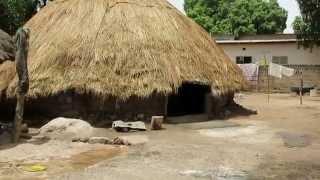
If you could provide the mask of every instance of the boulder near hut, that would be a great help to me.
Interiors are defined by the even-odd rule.
[[[11,80],[14,78],[15,74],[15,69],[14,62],[13,62],[15,58],[15,46],[13,41],[10,35],[7,34],[7,33],[0,29],[0,100],[2,96],[4,91],[6,90]]]
[[[35,113],[56,116],[79,116],[83,118],[93,118],[133,120],[137,117],[148,117],[152,115],[180,115],[192,113],[202,113],[208,110],[205,97],[211,94],[217,97],[223,97],[241,89],[245,85],[245,81],[239,68],[231,62],[220,47],[218,47],[210,35],[198,25],[180,12],[165,0],[57,0],[44,8],[29,21],[25,26],[31,29],[29,56],[30,89],[28,102],[26,106],[27,114]],[[9,84],[6,92],[9,97],[13,97],[16,90],[17,76]]]

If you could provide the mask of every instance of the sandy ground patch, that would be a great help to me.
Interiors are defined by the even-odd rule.
[[[259,111],[258,115],[235,117],[226,121],[213,121],[198,123],[176,124],[165,124],[165,130],[159,131],[136,132],[128,134],[116,133],[108,129],[96,129],[93,135],[110,137],[119,136],[129,136],[132,140],[136,140],[137,144],[125,150],[125,153],[112,153],[107,150],[96,149],[92,150],[92,146],[70,143],[55,145],[56,142],[49,142],[39,146],[23,145],[9,148],[0,151],[0,161],[14,161],[4,157],[16,155],[15,161],[23,161],[47,159],[43,156],[37,157],[28,153],[33,151],[53,157],[69,157],[66,163],[57,162],[55,166],[49,168],[49,174],[43,175],[32,175],[17,176],[20,172],[10,172],[6,174],[9,179],[35,177],[46,179],[87,180],[107,180],[111,179],[124,180],[130,179],[145,180],[174,180],[178,179],[191,180],[203,179],[214,180],[258,180],[262,179],[283,180],[320,179],[320,98],[305,97],[304,106],[299,106],[299,97],[293,97],[287,94],[275,94],[271,96],[270,104],[267,103],[267,96],[263,94],[244,94],[239,102],[245,106]],[[77,168],[71,168],[66,171],[56,171],[60,168],[70,166]],[[69,149],[78,149],[76,153],[70,153]],[[1,164],[0,173],[5,171]],[[186,119],[197,117],[190,116]],[[5,174],[1,174],[1,180]]]

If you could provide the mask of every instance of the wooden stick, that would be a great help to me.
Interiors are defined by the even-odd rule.
[[[258,75],[257,76],[256,92],[259,92],[259,80],[260,80],[260,73],[259,73],[260,72],[260,67],[259,67]],[[260,65],[259,65],[260,66]]]
[[[164,116],[152,116],[151,123],[151,130],[160,130],[162,129],[162,125],[164,120]]]
[[[304,85],[303,78],[303,73],[301,69],[301,71],[300,74],[301,72],[300,79],[300,105],[303,105],[303,83]]]
[[[17,98],[17,102],[15,114],[13,133],[12,139],[14,143],[18,143],[21,133],[22,126],[24,111],[24,107],[25,95],[27,94],[29,87],[28,67],[27,66],[28,49],[29,45],[29,29],[19,28],[15,36],[14,40],[16,44],[16,52],[15,56],[16,66],[16,70],[18,77]]]
[[[267,101],[269,105],[270,102],[270,81],[269,68],[270,68],[268,65],[267,76],[267,84],[268,92],[268,96]]]
[[[14,127],[13,142],[16,143],[18,142],[21,134],[21,129],[23,120],[24,110],[24,105],[25,95],[17,93],[17,103],[15,112]]]

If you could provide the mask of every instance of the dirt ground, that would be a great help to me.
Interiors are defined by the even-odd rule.
[[[160,131],[135,132],[124,134],[115,132],[109,129],[95,129],[95,135],[108,137],[123,136],[129,136],[135,145],[128,147],[104,145],[91,145],[80,143],[61,142],[51,141],[41,144],[22,144],[17,146],[2,148],[0,152],[0,179],[26,179],[99,180],[110,179],[125,180],[129,179],[146,180],[173,180],[180,179],[191,180],[195,179],[222,180],[258,180],[263,179],[286,180],[307,180],[320,179],[320,97],[304,97],[304,105],[299,105],[299,97],[294,97],[287,94],[272,94],[268,104],[266,94],[244,94],[237,97],[236,101],[245,107],[258,110],[258,115],[240,116],[225,120],[219,120],[196,123],[172,124],[165,124],[165,129]],[[24,171],[23,167],[35,163],[44,165],[48,168],[45,172],[31,173]],[[185,116],[176,119],[197,119],[203,116]]]

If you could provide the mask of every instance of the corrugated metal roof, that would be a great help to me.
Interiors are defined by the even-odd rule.
[[[296,42],[297,40],[297,36],[294,34],[273,34],[271,35],[246,35],[236,38],[233,36],[216,36],[215,38],[217,43],[222,44],[233,44],[252,43],[287,43]]]

